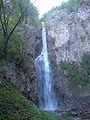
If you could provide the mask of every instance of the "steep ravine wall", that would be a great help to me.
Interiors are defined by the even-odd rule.
[[[67,9],[64,9],[56,12],[56,14],[53,14],[52,12],[52,18],[47,18],[50,19],[51,19],[48,25],[49,26],[48,33],[48,37],[49,35],[54,42],[54,44],[53,46],[55,50],[57,64],[59,63],[61,59],[65,60],[80,61],[81,59],[81,55],[85,52],[90,50],[90,3],[88,2],[84,2],[80,5],[78,5],[78,10],[75,12],[71,12]],[[54,15],[54,19],[53,17]]]
[[[66,98],[67,100],[68,96],[71,100],[71,97],[76,98],[80,97],[89,96],[90,94],[90,92],[84,88],[81,88],[79,85],[77,90],[73,88],[70,88],[68,79],[66,78],[64,78],[58,74],[57,70],[59,66],[61,60],[75,61],[78,64],[81,60],[82,55],[86,52],[89,51],[90,51],[90,1],[88,0],[84,0],[86,1],[79,3],[76,7],[75,5],[76,10],[75,11],[71,11],[68,9],[62,9],[54,11],[46,18],[47,34],[49,50],[49,58],[50,58],[55,80],[56,82],[56,89],[58,89],[57,92],[58,100],[63,102],[62,98]]]

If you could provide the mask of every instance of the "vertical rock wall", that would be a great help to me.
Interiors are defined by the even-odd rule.
[[[70,11],[70,9],[59,9],[52,12],[51,13],[46,19],[47,32],[49,51],[49,55],[50,61],[51,59],[53,73],[55,77],[55,86],[57,93],[59,104],[63,106],[63,104],[68,103],[70,102],[70,105],[74,100],[74,98],[81,97],[89,96],[90,94],[90,92],[85,88],[80,88],[82,87],[78,86],[77,91],[75,88],[71,88],[71,83],[69,83],[68,79],[60,75],[57,70],[60,66],[60,61],[63,60],[74,61],[77,63],[79,63],[83,54],[88,51],[90,51],[90,1],[88,0],[86,0],[76,5],[74,11]],[[69,99],[69,102],[68,101]]]

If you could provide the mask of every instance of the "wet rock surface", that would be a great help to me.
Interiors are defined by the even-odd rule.
[[[59,110],[61,109],[56,110],[55,113],[58,119],[59,120],[63,120],[63,116],[70,116],[74,119],[72,120],[90,120],[90,102],[88,97],[84,98],[81,98],[79,102],[75,102],[77,103],[73,106],[72,107],[71,109]]]

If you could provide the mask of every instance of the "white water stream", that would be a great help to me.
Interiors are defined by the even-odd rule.
[[[40,105],[39,103],[41,109],[48,110],[55,110],[57,107],[57,103],[55,94],[53,86],[54,86],[54,83],[51,70],[50,67],[48,56],[47,45],[46,34],[46,30],[43,22],[42,24],[42,51],[40,55],[35,59],[35,64],[37,73],[38,81],[38,92],[40,101]]]

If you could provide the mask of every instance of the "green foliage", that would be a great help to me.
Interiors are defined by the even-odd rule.
[[[16,54],[17,52],[17,55],[20,51],[20,47],[21,37],[17,32],[14,32],[11,37],[8,44],[7,50],[7,54]]]
[[[88,53],[84,53],[82,57],[82,63],[81,63],[83,68],[84,68],[89,76],[90,76],[90,52],[86,52]]]
[[[9,43],[8,41],[7,51],[7,55],[19,53],[20,52],[20,48],[21,36],[16,32],[14,32],[10,38]],[[0,36],[0,47],[2,50],[3,43],[4,45],[4,40],[2,36]]]
[[[57,71],[59,71],[59,75],[60,73],[63,77],[67,77],[70,81],[72,84],[73,85],[75,86],[76,84],[76,86],[79,85],[85,86],[90,89],[90,52],[87,52],[83,54],[82,58],[82,62],[78,64],[72,61],[73,62],[65,61],[61,61],[60,65],[60,69]]]
[[[9,62],[3,59],[1,60],[0,61],[0,79],[2,79],[3,78],[4,66],[6,66],[8,63]]]
[[[15,11],[19,10],[17,11],[20,13],[22,13],[26,8],[26,11],[23,17],[24,18],[27,17],[31,19],[35,19],[33,18],[37,19],[38,17],[38,12],[36,7],[28,0],[18,0],[20,1],[16,0],[11,0],[12,6],[16,7],[15,8]],[[27,18],[26,18],[26,19],[27,19]]]
[[[64,116],[63,119],[66,120],[72,120],[74,119],[70,116]]]
[[[21,40],[20,35],[19,35],[17,30],[15,30],[18,25],[21,25],[18,27],[22,26],[21,27],[25,28],[25,30],[31,25],[35,26],[36,28],[38,25],[37,26],[38,22],[38,12],[35,6],[33,6],[33,4],[28,0],[13,0],[9,1],[9,4],[7,4],[7,1],[2,0],[0,2],[0,12],[1,10],[0,17],[0,34],[1,32],[0,37],[0,57],[5,57],[7,53],[17,53],[17,52],[20,48],[20,44]],[[3,2],[4,1],[4,5]]]
[[[12,84],[7,82],[2,82],[4,83],[0,84],[0,120],[56,120],[56,117],[52,114],[46,113],[48,112],[44,112],[40,110],[30,101],[29,101],[20,93],[18,91]]]
[[[0,61],[0,70],[2,70],[4,65],[7,65],[8,63],[9,62],[4,59],[3,59],[1,60]]]
[[[2,47],[3,41],[3,37],[1,33],[0,35],[0,48]]]
[[[61,74],[67,77],[67,79],[68,77],[70,81],[75,85],[82,85],[83,86],[88,84],[89,82],[88,76],[86,71],[76,64],[75,62],[61,61]]]
[[[77,5],[75,8],[75,5],[80,3],[84,1],[85,0],[70,0],[67,2],[62,2],[62,4],[54,8],[54,7],[48,12],[45,14],[44,15],[42,19],[42,20],[46,21],[45,20],[49,18],[47,17],[49,17],[54,14],[51,13],[55,13],[53,12],[58,11],[62,9],[67,9],[71,11],[72,12],[77,12],[78,10]],[[65,16],[60,16],[60,20],[62,20],[64,17]],[[53,18],[55,17],[53,16],[52,16]]]
[[[79,3],[84,0],[69,0],[68,2],[64,2],[61,4],[61,8],[65,8],[69,9],[73,11],[74,9],[75,4]]]
[[[58,9],[69,9],[71,11],[77,11],[77,8],[75,8],[75,5],[79,3],[85,1],[83,0],[70,0],[67,2],[61,2],[63,3],[59,6],[55,8]]]

